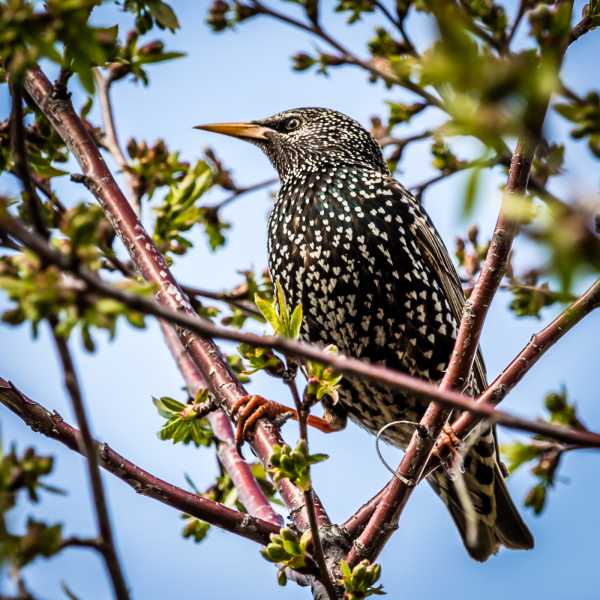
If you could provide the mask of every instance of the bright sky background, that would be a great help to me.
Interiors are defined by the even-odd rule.
[[[309,36],[264,19],[248,22],[236,31],[215,36],[204,23],[206,1],[172,1],[183,26],[177,36],[163,35],[170,49],[186,51],[187,58],[150,68],[151,84],[148,89],[122,81],[114,87],[115,109],[121,140],[163,138],[186,159],[198,159],[205,144],[213,145],[242,185],[272,177],[269,161],[250,145],[193,130],[191,126],[204,122],[258,118],[294,106],[328,106],[345,112],[367,125],[370,115],[385,112],[385,99],[410,99],[410,95],[367,84],[365,73],[349,68],[333,71],[330,78],[290,72],[289,57],[298,50],[311,50],[316,44]],[[532,552],[502,552],[483,565],[469,560],[445,508],[426,485],[418,488],[403,515],[399,529],[381,557],[384,584],[390,598],[503,600],[507,597],[586,600],[596,597],[600,579],[597,566],[597,537],[600,530],[598,456],[589,451],[568,454],[561,469],[562,479],[541,518],[523,513],[537,540]],[[290,583],[284,591],[276,586],[275,569],[260,556],[256,545],[214,528],[200,546],[180,537],[182,522],[176,511],[138,495],[110,474],[104,477],[120,555],[135,598],[225,599],[234,598],[308,598],[308,592]],[[100,334],[97,354],[85,354],[76,338],[72,342],[94,433],[124,455],[164,479],[185,487],[185,472],[203,489],[216,473],[213,452],[159,442],[155,435],[162,422],[151,402],[151,396],[169,395],[182,398],[180,377],[154,323],[144,332],[121,325],[115,343]],[[531,417],[539,414],[544,393],[565,384],[580,408],[583,420],[596,430],[600,427],[597,378],[600,313],[594,314],[550,351],[502,405],[505,409]],[[266,265],[265,225],[271,197],[263,191],[244,197],[227,209],[224,217],[233,223],[228,246],[212,255],[199,231],[195,249],[173,269],[179,281],[217,290],[239,281],[236,270]],[[374,438],[352,426],[333,436],[312,434],[312,450],[330,453],[330,460],[314,468],[315,487],[334,521],[342,521],[386,482],[389,476],[375,455]],[[29,444],[58,458],[52,482],[69,490],[66,497],[44,494],[40,506],[23,505],[14,513],[15,527],[21,527],[27,514],[65,523],[65,534],[93,535],[94,527],[83,460],[53,441],[34,434],[6,409],[0,409],[3,443],[16,440],[21,451]],[[73,421],[54,353],[43,327],[39,340],[33,340],[27,328],[1,327],[0,332],[0,376],[11,380],[31,397]],[[43,600],[65,597],[60,588],[62,580],[83,600],[102,600],[110,596],[101,560],[90,551],[71,549],[50,560],[39,560],[24,572],[31,587]],[[505,310],[510,297],[502,292],[495,300],[483,335],[483,349],[491,379],[556,312],[556,308],[545,311],[543,320],[516,320]],[[457,175],[429,191],[425,203],[450,248],[468,226],[457,217],[466,180]],[[590,160],[582,144],[570,144],[566,172],[556,191],[569,198],[584,193],[591,201],[600,202],[598,164]],[[567,54],[566,81],[581,92],[598,86],[599,32],[579,40]],[[398,177],[408,186],[431,176],[429,147],[422,143],[407,150]],[[485,235],[489,235],[498,209],[500,178],[489,177],[476,219]],[[340,17],[327,24],[360,53],[371,31],[372,19],[346,30]],[[55,179],[64,203],[93,199],[83,188]],[[519,505],[533,479],[523,470],[508,483]],[[280,388],[269,379],[257,378],[253,390],[288,403]],[[124,33],[130,21],[110,7],[97,12],[97,21],[109,25],[118,20]],[[411,21],[411,35],[425,41],[432,31],[430,24],[420,18]],[[548,126],[549,137],[566,132],[565,123],[553,117]],[[519,264],[529,265],[527,245],[521,240],[515,245]],[[0,193],[14,193],[17,188],[13,179],[0,179]],[[1,119],[7,117],[9,104],[4,85],[0,102]],[[392,464],[400,460],[401,452],[388,447],[385,452]],[[432,125],[432,118],[425,114],[413,130]],[[286,438],[294,443],[297,428],[287,425]],[[501,440],[515,440],[516,434],[502,430]],[[76,89],[73,100],[79,107],[84,98]]]

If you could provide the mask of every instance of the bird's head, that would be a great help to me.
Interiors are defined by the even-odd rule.
[[[258,145],[267,155],[277,170],[282,181],[304,169],[308,169],[331,165],[356,165],[387,173],[387,168],[380,147],[370,133],[355,120],[339,112],[323,108],[299,108],[288,110],[263,119],[247,122],[222,123],[201,125],[196,128],[239,138]]]

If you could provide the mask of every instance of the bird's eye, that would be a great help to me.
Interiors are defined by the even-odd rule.
[[[300,127],[301,123],[300,119],[296,117],[289,117],[284,123],[284,130],[288,132],[294,131]]]

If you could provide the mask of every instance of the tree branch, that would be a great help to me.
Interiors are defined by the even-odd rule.
[[[15,172],[21,181],[23,188],[23,196],[33,224],[37,232],[46,239],[50,238],[43,214],[43,206],[34,186],[28,163],[23,120],[22,91],[21,83],[18,83],[11,79],[9,83],[12,97],[12,109],[10,122],[11,144]]]
[[[129,171],[128,166],[128,162],[121,148],[118,138],[110,96],[110,90],[113,80],[103,76],[99,68],[94,68],[94,75],[98,89],[104,128],[103,144],[112,156],[122,172],[129,189],[130,203],[136,215],[140,216],[141,208],[141,191],[138,178]]]
[[[556,343],[585,317],[600,306],[600,278],[584,293],[544,328],[533,335],[531,339],[478,398],[476,402],[490,406],[497,406],[522,379],[548,349]],[[385,487],[366,503],[344,523],[343,527],[353,537],[363,529],[385,492]],[[464,412],[452,425],[453,430],[460,439],[464,439],[477,424],[480,419],[470,412]],[[440,465],[439,457],[446,458],[449,449],[448,443],[437,444],[437,457],[431,457],[421,478],[425,478]]]
[[[254,477],[249,466],[239,455],[235,447],[234,437],[229,419],[222,410],[217,410],[207,416],[214,434],[218,441],[217,453],[220,461],[232,480],[242,504],[250,514],[281,526],[281,517],[275,512],[260,486]],[[113,79],[102,75],[99,69],[95,69],[94,74],[99,90],[105,130],[104,143],[123,172],[129,185],[131,198],[130,203],[138,216],[141,208],[138,179],[129,172],[129,164],[119,144],[110,98],[110,89]],[[171,326],[161,320],[160,325],[167,344],[186,383],[190,394],[193,398],[200,388],[206,388],[206,381],[185,350]],[[115,260],[116,267],[126,275],[133,276],[133,268]],[[270,181],[238,190],[237,195],[268,185]],[[228,202],[223,201],[222,206]]]
[[[444,390],[431,382],[390,369],[345,356],[326,352],[314,345],[276,336],[264,336],[214,324],[208,320],[167,308],[157,302],[122,290],[107,283],[49,246],[44,240],[22,227],[17,220],[0,211],[0,227],[53,264],[76,275],[98,294],[115,299],[135,310],[158,317],[182,328],[186,337],[195,333],[213,338],[245,343],[255,347],[269,347],[285,355],[329,365],[343,375],[356,376],[430,400],[435,400],[449,407],[470,411],[494,423],[518,430],[541,434],[562,441],[590,447],[600,447],[600,434],[578,431],[542,422],[532,421],[511,415],[486,404],[480,404],[468,395],[451,390]]]
[[[569,35],[568,43],[571,44],[590,31],[598,26],[589,15],[584,15],[582,19],[573,27]]]
[[[218,457],[223,467],[231,478],[241,503],[251,515],[261,518],[279,527],[283,525],[281,517],[273,509],[271,504],[253,475],[249,466],[236,450],[234,437],[230,421],[226,414],[221,410],[217,410],[207,416],[214,434],[218,441],[217,451]],[[160,324],[165,340],[186,383],[190,396],[195,397],[199,389],[206,387],[206,383],[202,375],[185,350],[172,326],[161,319]]]
[[[128,600],[130,596],[127,587],[117,554],[104,490],[100,474],[97,447],[92,437],[73,360],[65,339],[56,333],[56,323],[54,319],[50,324],[55,345],[61,362],[64,375],[64,383],[70,397],[72,405],[80,431],[79,441],[80,453],[85,456],[94,503],[98,531],[101,542],[99,548],[109,573],[115,597],[121,600]]]
[[[228,196],[214,205],[209,207],[211,210],[219,211],[233,202],[243,195],[269,187],[277,183],[278,179],[273,178],[243,187],[238,187]]]
[[[310,529],[312,536],[312,544],[314,551],[314,558],[319,568],[320,580],[323,585],[330,600],[336,600],[337,594],[328,570],[318,525],[315,509],[313,488],[311,482],[310,487],[304,493],[305,504],[307,508]],[[290,390],[298,416],[299,430],[299,437],[305,444],[308,455],[309,451],[307,420],[309,415],[309,407],[301,400],[295,378],[297,369],[296,365],[290,366],[290,361],[288,361],[286,383]]]
[[[93,141],[73,109],[67,96],[56,92],[39,67],[27,71],[25,78],[25,88],[62,138],[78,161],[83,171],[82,180],[96,197],[131,256],[132,260],[145,280],[157,286],[157,301],[168,309],[195,321],[193,309],[166,264],[153,241],[137,218],[112,176]],[[219,350],[210,339],[195,336],[187,329],[177,329],[180,340],[207,382],[210,389],[221,405],[230,409],[238,399],[248,394],[233,374]],[[267,464],[274,445],[283,443],[277,427],[262,419],[255,428],[252,444],[263,464]],[[303,531],[308,525],[306,511],[302,509],[303,501],[302,492],[283,479],[277,487],[294,517],[295,524]],[[328,524],[329,520],[323,508],[319,504],[319,517],[321,524]]]
[[[270,534],[279,532],[279,526],[244,513],[229,508],[223,505],[170,484],[149,473],[116,452],[106,444],[94,441],[94,453],[99,457],[99,465],[123,481],[138,493],[159,501],[171,507],[223,529],[264,545],[268,543]],[[58,413],[51,413],[42,406],[26,396],[6,380],[0,378],[0,402],[13,412],[35,431],[60,442],[72,450],[81,454],[81,433],[66,423]]]
[[[407,78],[400,79],[389,69],[380,69],[373,61],[363,60],[351,52],[328,33],[320,25],[313,23],[309,25],[286,14],[273,10],[257,0],[252,0],[252,6],[258,13],[271,17],[312,34],[326,42],[341,54],[338,58],[340,64],[349,64],[358,66],[375,76],[381,78],[387,83],[403,87],[426,100],[428,104],[440,108],[442,104],[441,100]]]

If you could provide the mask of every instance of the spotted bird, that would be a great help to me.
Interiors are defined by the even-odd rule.
[[[256,145],[268,156],[280,176],[281,188],[268,222],[268,264],[273,281],[280,283],[291,306],[302,304],[304,315],[302,338],[319,345],[334,344],[342,353],[431,381],[442,380],[456,337],[464,303],[462,287],[447,250],[425,210],[402,184],[391,176],[377,141],[357,121],[339,112],[323,108],[297,108],[252,122],[205,125],[199,128],[240,138]],[[467,537],[467,518],[451,478],[442,469],[433,473],[428,480],[447,506],[472,557],[483,562],[501,546],[524,549],[533,547],[533,539],[510,498],[501,473],[493,429],[484,429],[464,459],[464,478],[476,515],[476,540]],[[423,416],[427,401],[369,382],[345,377],[335,406],[325,401],[325,415],[334,427],[343,428],[348,417],[374,434],[391,421],[408,422],[386,430],[385,437],[392,444],[406,449],[417,421]],[[486,387],[485,365],[479,352],[476,358],[468,391],[476,394]]]

